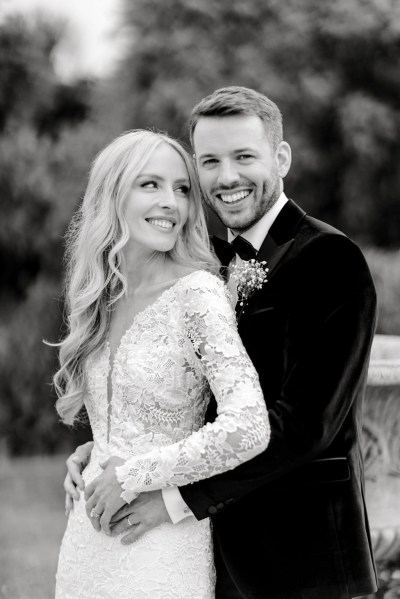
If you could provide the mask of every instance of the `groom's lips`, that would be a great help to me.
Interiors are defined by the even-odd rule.
[[[247,188],[248,189],[237,190],[228,192],[224,191],[216,193],[215,196],[226,205],[236,204],[247,198],[251,194],[252,190]]]

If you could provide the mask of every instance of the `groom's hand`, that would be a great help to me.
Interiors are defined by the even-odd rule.
[[[129,533],[121,538],[121,544],[130,544],[138,540],[143,534],[165,522],[171,522],[171,520],[165,506],[161,491],[151,491],[140,494],[132,503],[123,506],[113,517],[110,524],[111,528],[111,535],[114,536],[125,532]]]
[[[74,453],[70,455],[66,461],[66,465],[68,471],[64,481],[64,489],[66,493],[65,505],[66,515],[73,509],[73,500],[79,501],[80,495],[79,490],[84,491],[84,482],[81,474],[84,468],[89,462],[94,442],[90,441],[74,449]]]
[[[124,464],[124,459],[113,456],[101,465],[104,471],[86,487],[84,494],[86,502],[86,512],[95,530],[100,531],[102,528],[108,535],[110,532],[109,527],[109,523],[112,517],[126,502],[120,497],[123,490],[116,476],[115,467]]]

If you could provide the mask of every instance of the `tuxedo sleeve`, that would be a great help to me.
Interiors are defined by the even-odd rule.
[[[365,383],[370,349],[375,328],[376,308],[376,294],[369,270],[360,249],[344,235],[327,233],[305,243],[290,262],[290,298],[285,331],[282,381],[278,395],[268,404],[268,362],[264,364],[261,378],[264,396],[268,405],[271,431],[270,444],[262,454],[231,471],[180,489],[184,500],[198,519],[210,516],[214,505],[225,506],[240,499],[261,486],[278,483],[286,477],[291,476],[322,456],[335,445],[335,439],[358,397],[363,395],[359,388]],[[257,334],[267,336],[269,331],[261,331]],[[362,410],[360,405],[356,411],[358,418]]]

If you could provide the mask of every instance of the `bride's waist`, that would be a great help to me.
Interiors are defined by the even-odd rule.
[[[134,439],[127,442],[122,439],[112,439],[108,442],[104,439],[94,437],[94,443],[90,458],[90,461],[85,471],[88,475],[89,472],[97,476],[97,472],[102,472],[101,464],[107,461],[110,457],[115,456],[126,460],[130,458],[148,453],[157,448],[173,444],[175,440],[164,436],[146,435],[146,436]]]
[[[171,445],[181,441],[192,433],[192,429],[184,430],[175,430],[167,432],[161,431],[146,431],[139,435],[121,434],[116,435],[112,429],[109,438],[102,432],[94,431],[94,446],[92,452],[92,456],[96,456],[101,462],[112,456],[117,456],[126,459],[151,452],[152,450]]]

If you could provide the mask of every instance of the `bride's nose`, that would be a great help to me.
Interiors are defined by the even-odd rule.
[[[173,210],[177,208],[177,202],[173,188],[167,188],[162,191],[162,192],[159,197],[158,203],[161,208],[165,208]]]

